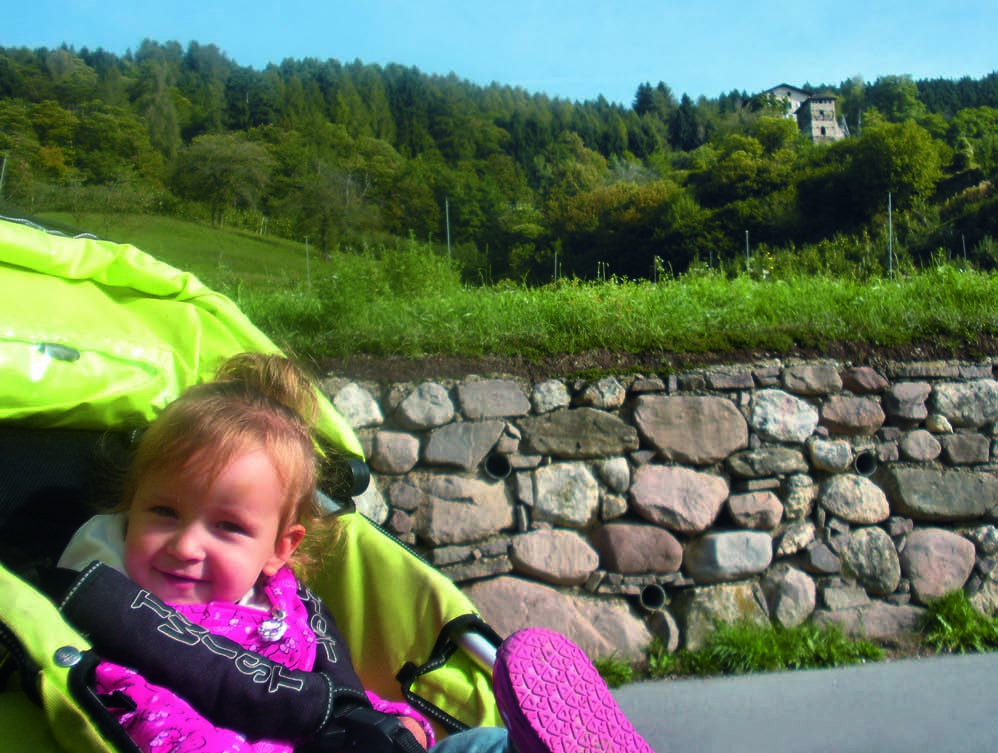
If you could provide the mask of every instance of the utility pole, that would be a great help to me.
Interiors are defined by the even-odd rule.
[[[891,192],[887,191],[887,275],[890,279],[894,280],[894,211],[891,205]]]
[[[307,288],[310,294],[311,292],[310,262],[309,246],[309,242],[307,234],[305,238],[306,271],[307,281]]]
[[[745,230],[745,240],[746,258],[747,270],[750,269],[751,264],[750,247],[749,235],[749,230]]]
[[[451,239],[450,235],[449,212],[449,199],[445,196],[445,211],[446,233],[448,256],[449,260],[451,257]]]
[[[3,159],[2,166],[0,166],[0,198],[2,198],[6,167],[8,156],[5,152]]]

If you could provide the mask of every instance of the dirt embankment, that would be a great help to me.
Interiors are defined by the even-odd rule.
[[[456,378],[471,374],[486,376],[503,375],[524,377],[535,381],[546,378],[582,375],[633,373],[660,374],[708,365],[728,363],[752,363],[767,359],[808,358],[828,358],[857,365],[879,366],[891,361],[918,361],[944,359],[975,361],[998,354],[998,338],[983,338],[959,346],[931,343],[883,348],[861,343],[834,343],[820,349],[797,349],[790,351],[739,350],[698,353],[674,353],[667,350],[651,353],[632,353],[609,350],[601,350],[575,354],[554,355],[536,359],[500,356],[467,357],[448,355],[436,355],[419,358],[359,355],[341,358],[318,359],[323,372],[353,379],[395,383],[437,378]]]

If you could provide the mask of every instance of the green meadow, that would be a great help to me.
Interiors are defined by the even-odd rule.
[[[818,349],[847,340],[882,347],[931,343],[965,351],[998,334],[998,279],[991,273],[964,269],[959,260],[938,258],[929,266],[860,274],[796,269],[777,258],[728,270],[698,266],[679,276],[663,275],[655,282],[612,277],[594,282],[563,278],[540,287],[506,281],[496,284],[468,284],[444,249],[416,241],[321,255],[297,242],[153,216],[113,216],[53,214],[40,219],[93,230],[102,237],[132,244],[166,262],[194,273],[205,283],[232,297],[255,323],[281,345],[307,357],[369,355],[415,357],[437,354],[540,357],[602,350],[667,356],[739,349],[758,349],[779,353],[796,348]]]

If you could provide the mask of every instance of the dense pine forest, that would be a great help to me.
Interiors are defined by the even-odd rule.
[[[212,44],[145,41],[124,56],[99,50],[0,48],[0,211],[162,214],[303,241],[322,252],[389,248],[413,238],[437,244],[458,262],[467,281],[544,283],[556,276],[652,278],[698,266],[745,268],[764,275],[778,267],[863,274],[947,256],[986,270],[998,266],[998,193],[998,72],[979,78],[917,80],[901,75],[829,84],[797,83],[804,90],[833,97],[850,137],[820,146],[801,134],[782,101],[759,93],[732,91],[713,98],[677,96],[666,83],[636,82],[634,101],[627,106],[597,98],[577,103],[502,85],[478,86],[456,76],[429,75],[411,67],[292,58],[258,71],[234,62]]]

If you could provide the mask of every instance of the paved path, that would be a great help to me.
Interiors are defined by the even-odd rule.
[[[998,653],[872,663],[854,667],[708,679],[638,683],[613,691],[621,706],[657,753],[996,753],[998,749]]]

